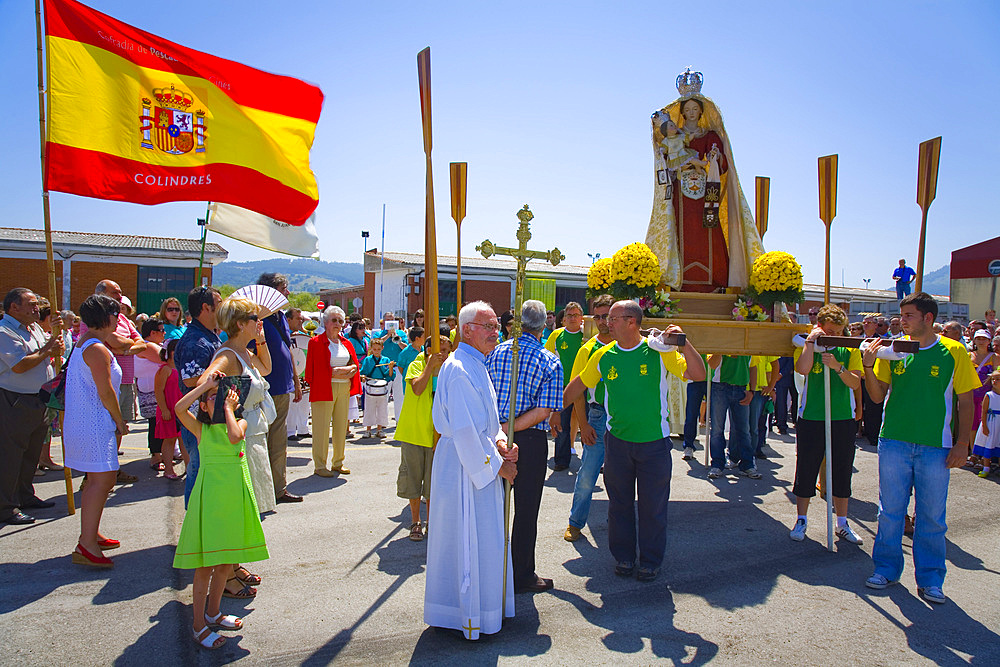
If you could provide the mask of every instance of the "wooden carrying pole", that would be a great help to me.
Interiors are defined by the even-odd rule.
[[[830,304],[830,276],[831,264],[830,230],[833,220],[836,215],[838,168],[838,154],[818,158],[819,192],[819,216],[826,226],[825,278],[824,287],[824,304]]]
[[[826,243],[824,297],[825,304],[830,304],[831,227],[836,214],[838,163],[837,154],[819,158],[818,163],[819,191],[819,214],[826,227]],[[823,364],[825,452],[825,482],[827,509],[827,550],[834,551],[833,538],[834,534],[833,519],[834,513],[832,491],[832,423],[830,391],[831,387],[830,368]]]
[[[53,312],[57,312],[62,302],[57,291],[57,287],[50,217],[49,194],[45,185],[47,136],[43,54],[42,19],[40,0],[35,0],[37,59],[40,143],[40,158],[42,181],[42,201],[48,277],[49,299]],[[65,464],[65,447],[63,443],[62,448],[68,514],[75,514],[75,505],[72,484],[72,471]],[[61,326],[53,326],[51,336],[61,336]],[[55,363],[57,372],[62,360],[56,356]],[[64,289],[70,289],[70,285],[63,285]]]
[[[935,199],[941,144],[941,136],[922,142],[919,146],[918,165],[917,202],[922,211],[922,216],[917,259],[915,292],[922,292],[922,282],[924,271],[924,262],[927,216],[931,202]]]
[[[456,224],[457,239],[456,246],[456,262],[457,276],[456,307],[455,312],[456,316],[463,304],[462,294],[461,259],[461,224],[466,214],[467,170],[467,162],[451,162],[450,167],[451,214]],[[456,335],[456,341],[460,333],[460,329]]]
[[[436,239],[432,168],[431,154],[432,148],[431,87],[430,50],[428,46],[417,55],[417,61],[422,122],[423,146],[426,162],[425,241],[424,317],[424,326],[431,343],[431,352],[435,354],[440,353],[438,289]]]
[[[757,176],[755,179],[755,213],[757,229],[761,238],[763,238],[768,228],[769,198],[770,177]]]

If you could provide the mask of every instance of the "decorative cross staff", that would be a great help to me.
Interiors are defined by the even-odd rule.
[[[516,415],[516,399],[518,372],[518,342],[521,331],[521,311],[523,299],[523,289],[527,262],[532,259],[546,259],[555,267],[566,257],[556,248],[548,252],[527,250],[527,244],[531,237],[529,223],[534,217],[526,203],[517,215],[520,222],[516,237],[519,242],[518,248],[498,247],[487,239],[475,249],[487,259],[494,255],[506,255],[515,258],[517,262],[511,348],[511,371],[508,424],[509,436],[513,440],[513,428]],[[505,537],[503,571],[503,606],[502,619],[506,616],[507,557],[510,539],[510,482],[504,482],[504,511]]]

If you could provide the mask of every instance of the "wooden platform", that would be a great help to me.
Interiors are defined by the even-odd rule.
[[[708,294],[685,292],[675,292],[671,295],[679,301],[682,311],[678,318],[643,318],[642,329],[657,328],[662,330],[671,325],[680,326],[700,353],[722,353],[734,355],[754,355],[791,356],[794,349],[791,340],[795,333],[808,333],[812,327],[807,324],[738,321],[732,320],[732,309],[740,294]],[[591,317],[586,317],[584,327],[585,337],[594,336],[597,332]]]

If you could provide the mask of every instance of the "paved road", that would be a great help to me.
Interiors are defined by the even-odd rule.
[[[981,480],[966,470],[953,471],[949,507],[947,605],[931,607],[917,597],[909,555],[902,584],[880,593],[864,589],[876,523],[876,457],[871,448],[858,449],[850,518],[866,541],[861,548],[838,541],[836,553],[825,550],[825,504],[813,504],[807,541],[795,544],[786,537],[795,513],[789,497],[794,470],[794,442],[790,437],[769,436],[775,455],[761,465],[763,480],[730,477],[710,483],[700,462],[683,462],[675,449],[667,559],[661,579],[651,585],[614,576],[606,544],[606,495],[599,485],[585,538],[573,544],[563,541],[577,459],[569,472],[552,473],[546,484],[539,523],[538,573],[556,580],[552,593],[516,596],[516,615],[499,634],[471,643],[421,623],[426,544],[407,540],[408,508],[394,493],[399,451],[389,443],[354,439],[347,450],[351,476],[329,479],[313,477],[308,444],[289,447],[290,491],[307,496],[303,504],[282,506],[263,521],[271,558],[252,567],[265,579],[254,601],[224,600],[224,611],[245,615],[246,627],[217,652],[200,651],[190,640],[190,572],[172,569],[173,546],[182,520],[182,483],[155,477],[144,459],[145,434],[138,424],[125,441],[124,469],[141,477],[137,484],[116,488],[105,513],[104,532],[123,541],[112,570],[93,571],[69,562],[79,529],[77,517],[67,517],[61,473],[36,478],[38,495],[58,501],[55,509],[35,512],[41,521],[30,527],[0,526],[0,663],[4,665],[156,665],[241,663],[278,665],[344,663],[482,664],[523,663],[536,658],[549,663],[686,663],[751,664],[768,661],[795,665],[1000,664],[1000,551],[997,547],[1000,494],[995,479]]]

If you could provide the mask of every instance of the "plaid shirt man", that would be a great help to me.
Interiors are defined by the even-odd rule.
[[[545,349],[536,337],[528,333],[522,333],[519,339],[518,360],[519,370],[516,405],[518,415],[539,407],[551,409],[557,413],[562,410],[563,378],[562,365],[557,357]],[[503,424],[509,418],[510,408],[509,402],[512,356],[512,339],[498,345],[486,360],[486,366],[496,390],[500,420]],[[531,428],[548,431],[549,425],[546,419]]]

